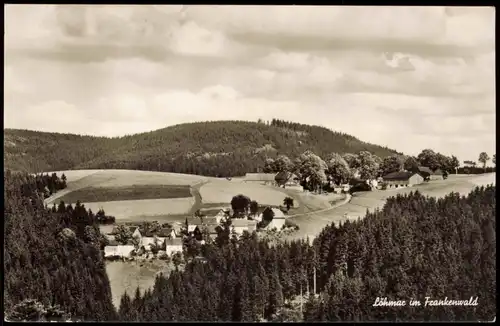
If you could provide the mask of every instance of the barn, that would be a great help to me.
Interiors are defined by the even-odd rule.
[[[404,172],[394,172],[387,175],[383,177],[384,182],[388,188],[410,187],[414,185],[421,184],[425,179],[418,173],[412,172],[408,172],[402,171]]]

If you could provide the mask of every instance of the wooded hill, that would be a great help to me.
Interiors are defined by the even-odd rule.
[[[264,165],[266,157],[275,157],[280,154],[293,158],[298,156],[306,150],[310,150],[322,157],[334,152],[341,154],[368,151],[382,158],[397,153],[388,148],[366,143],[352,136],[332,131],[326,128],[299,124],[274,119],[270,122],[226,121],[200,122],[177,125],[150,132],[115,138],[95,137],[12,129],[4,129],[4,167],[16,171],[31,172],[52,171],[74,169],[131,169],[183,173],[225,177],[230,176],[239,176],[249,172],[258,172]]]

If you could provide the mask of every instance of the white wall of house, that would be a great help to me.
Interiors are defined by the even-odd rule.
[[[143,237],[141,243],[141,245],[145,247],[146,250],[150,250],[150,246],[154,244],[155,240],[155,237]],[[164,237],[157,237],[158,241],[158,244],[161,245],[163,244],[166,238]]]
[[[269,230],[270,229],[276,228],[277,230],[281,230],[282,228],[285,224],[285,219],[283,218],[273,218],[273,219],[269,225],[268,226]]]
[[[188,232],[194,232],[194,231],[198,225],[188,225]]]
[[[119,245],[117,246],[105,246],[104,250],[105,257],[120,256],[118,257],[129,257],[131,253],[135,248],[133,245]]]
[[[166,254],[170,256],[177,252],[181,252],[182,254],[183,247],[182,249],[182,245],[170,245],[166,246]]]

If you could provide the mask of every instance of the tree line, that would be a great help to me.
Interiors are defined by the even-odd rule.
[[[308,190],[316,190],[322,187],[326,183],[331,182],[338,185],[347,183],[357,175],[364,180],[379,178],[391,173],[405,170],[408,171],[419,172],[419,167],[424,166],[433,171],[441,171],[444,175],[461,172],[466,173],[482,173],[495,171],[493,169],[484,167],[481,171],[473,168],[459,168],[460,163],[457,157],[444,155],[431,149],[424,149],[417,157],[398,154],[390,155],[383,158],[367,151],[362,151],[356,154],[348,153],[343,154],[335,153],[329,153],[323,158],[311,151],[306,151],[293,160],[285,155],[280,155],[275,158],[269,158],[264,162],[263,171],[267,173],[292,172],[297,176],[301,185]],[[487,157],[482,154],[479,159],[484,161]]]

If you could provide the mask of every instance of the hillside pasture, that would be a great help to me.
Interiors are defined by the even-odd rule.
[[[289,240],[308,236],[313,239],[326,225],[333,223],[339,223],[348,220],[354,221],[365,216],[367,210],[372,211],[377,208],[382,208],[387,198],[401,194],[409,193],[417,190],[424,195],[434,197],[442,197],[452,192],[457,192],[463,195],[467,195],[474,187],[495,183],[495,173],[477,176],[473,176],[453,178],[446,180],[441,180],[433,181],[412,187],[404,188],[388,191],[381,190],[365,192],[355,193],[349,202],[345,204],[335,208],[315,213],[304,214],[299,216],[290,217],[290,220],[299,226],[300,230],[287,237]]]
[[[263,205],[269,205],[278,206],[283,204],[283,201],[287,194],[279,190],[279,188],[275,188],[268,186],[248,183],[216,181],[212,181],[200,187],[200,196],[201,194],[203,204],[222,203],[230,203],[233,197],[239,194],[245,195]]]
[[[190,186],[153,185],[132,185],[134,186],[109,188],[97,187],[89,187],[72,191],[58,198],[58,201],[63,201],[66,203],[76,203],[78,200],[85,203],[133,200],[158,199],[183,198],[191,197]]]
[[[170,215],[180,215],[189,214],[195,202],[195,198],[189,198],[157,199],[133,200],[100,202],[83,203],[87,209],[89,208],[96,213],[101,207],[105,211],[107,215],[115,216],[117,223],[121,220],[134,221],[143,221],[141,217],[146,216],[152,217]]]

